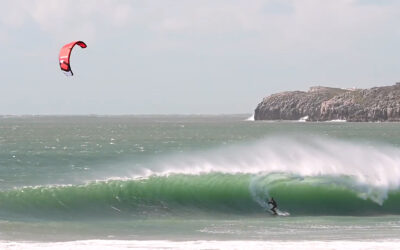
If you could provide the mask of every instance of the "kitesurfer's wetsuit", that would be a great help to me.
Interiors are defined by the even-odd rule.
[[[268,200],[268,204],[271,204],[272,206],[272,208],[270,210],[275,214],[277,214],[276,210],[277,206],[277,203],[276,202],[272,197],[269,202]]]

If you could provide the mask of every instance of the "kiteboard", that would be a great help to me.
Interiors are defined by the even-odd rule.
[[[271,204],[267,204],[266,202],[266,211],[268,211],[271,215],[276,216],[290,216],[290,213],[285,211],[282,211],[278,209],[275,209],[276,213],[275,213],[270,209],[272,208]]]

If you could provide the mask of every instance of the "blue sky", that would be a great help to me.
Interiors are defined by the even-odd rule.
[[[380,0],[210,0],[197,1],[169,0],[117,1],[105,0],[17,0],[13,1],[1,1],[0,22],[1,75],[0,114],[196,114],[251,113],[263,97],[276,92],[290,90],[307,90],[310,86],[321,85],[336,87],[354,87],[365,88],[375,86],[390,85],[400,80],[400,1]],[[87,49],[75,48],[72,55],[73,77],[67,78],[60,72],[58,64],[58,53],[63,44],[81,39],[89,45]]]

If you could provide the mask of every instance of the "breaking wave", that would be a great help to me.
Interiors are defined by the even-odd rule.
[[[384,145],[374,145],[336,140],[320,137],[299,137],[295,138],[271,138],[249,145],[241,145],[216,149],[205,152],[197,152],[182,156],[169,156],[149,162],[140,169],[131,169],[131,175],[120,178],[105,177],[100,181],[92,181],[79,185],[62,185],[27,187],[0,191],[0,216],[5,218],[36,217],[52,217],[68,219],[125,216],[205,216],[222,214],[264,214],[266,207],[265,200],[273,196],[278,202],[280,209],[287,211],[292,215],[363,215],[400,214],[400,150],[394,146]]]

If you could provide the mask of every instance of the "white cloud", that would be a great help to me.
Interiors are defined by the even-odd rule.
[[[359,0],[334,0],[330,1],[312,0],[290,0],[216,1],[212,0],[196,1],[176,0],[172,1],[160,0],[135,1],[87,0],[34,0],[30,1],[22,0],[15,0],[4,3],[0,14],[0,21],[9,29],[17,28],[29,22],[36,24],[44,31],[57,37],[70,36],[93,36],[101,30],[109,31],[112,27],[125,28],[140,27],[147,32],[162,35],[173,33],[201,36],[212,36],[229,33],[234,33],[240,36],[248,36],[249,45],[257,44],[267,49],[275,48],[285,48],[293,46],[320,46],[331,43],[335,40],[335,44],[345,44],[353,39],[370,33],[379,32],[399,16],[400,3],[394,2],[388,2],[384,5],[362,5]]]
[[[35,0],[31,1],[19,0],[14,0],[3,4],[0,14],[0,21],[8,30],[18,28],[29,23],[31,24],[38,25],[40,29],[56,37],[73,36],[85,36],[93,37],[97,31],[107,27],[122,27],[129,23],[130,16],[132,11],[131,7],[126,1],[96,0],[60,0],[56,1],[50,0]]]
[[[313,0],[286,0],[220,1],[207,0],[201,1],[143,1],[141,5],[132,5],[133,12],[132,24],[158,36],[160,41],[167,35],[182,35],[189,39],[196,40],[200,38],[214,40],[218,37],[227,37],[231,35],[237,38],[237,46],[245,46],[258,50],[268,51],[275,50],[309,49],[313,48],[319,50],[337,50],[353,46],[363,40],[375,36],[379,38],[385,32],[396,27],[399,21],[400,11],[400,3],[395,2],[383,5],[360,5],[358,0],[333,0],[329,1]],[[179,36],[180,41],[171,41],[174,37],[170,37],[160,45],[153,41],[155,47],[174,45],[178,47],[184,47],[187,42]],[[221,44],[216,41],[216,46],[220,48]],[[235,43],[232,38],[231,45]]]

